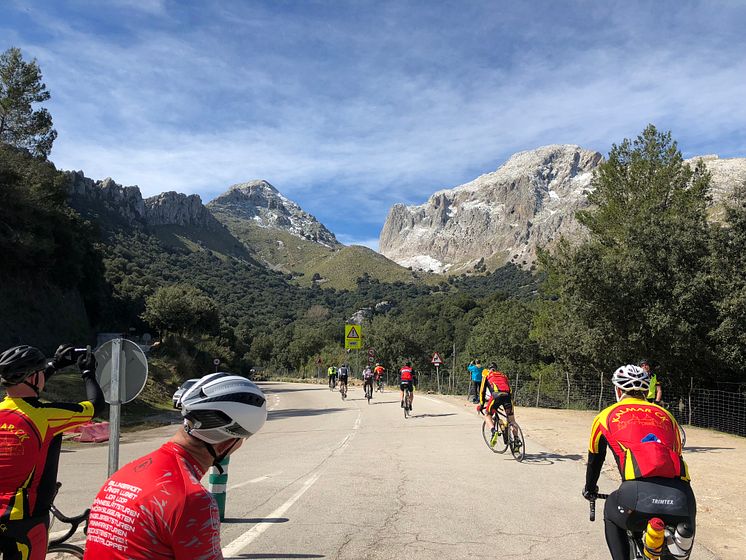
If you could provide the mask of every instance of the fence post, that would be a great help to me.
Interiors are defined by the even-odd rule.
[[[566,371],[567,389],[567,400],[566,409],[569,409],[570,405],[570,384],[569,371]]]
[[[603,382],[604,374],[602,371],[600,374],[600,384],[599,401],[597,410],[600,411],[602,407],[603,397]]]
[[[539,402],[540,390],[543,373],[540,373],[539,380],[538,384],[537,385],[536,407],[538,408],[539,406]]]
[[[513,393],[517,398],[519,387],[519,373],[516,373],[515,388],[513,392]]]
[[[693,383],[693,379],[694,378],[690,377],[690,388],[688,396],[688,425],[692,425],[692,401]]]

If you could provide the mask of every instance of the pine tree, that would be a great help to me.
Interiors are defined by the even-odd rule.
[[[58,132],[52,128],[52,117],[45,108],[34,109],[34,104],[46,101],[51,97],[42,79],[41,71],[35,59],[30,62],[24,62],[20,49],[12,47],[0,55],[0,142],[28,150],[35,156],[45,159],[49,154]]]

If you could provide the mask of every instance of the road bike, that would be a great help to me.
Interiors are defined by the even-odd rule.
[[[412,402],[413,396],[411,387],[407,387],[404,392],[404,399],[403,403],[404,417],[407,418],[410,416],[412,409]]]
[[[340,381],[339,386],[339,391],[341,395],[343,402],[346,398],[347,394],[347,383],[345,382]]]
[[[369,405],[373,394],[372,380],[369,382],[365,382],[364,384],[365,396]]]
[[[82,523],[84,526],[84,534],[87,529],[87,525],[90,509],[86,509],[82,514],[72,517],[66,516],[52,503],[50,510],[53,516],[50,531],[56,519],[65,524],[70,525],[62,536],[50,540],[48,545],[46,557],[47,560],[68,560],[77,559],[82,560],[84,555],[84,551],[83,547],[73,544],[67,542],[78,530]],[[55,496],[61,485],[61,483],[57,482]]]
[[[486,445],[493,452],[502,454],[509,448],[516,461],[521,462],[525,457],[525,441],[520,426],[514,421],[511,428],[506,414],[502,405],[495,408],[492,417],[496,430],[493,435],[486,420],[482,423],[482,434]]]
[[[674,526],[666,525],[664,539],[661,551],[649,551],[650,556],[645,556],[644,531],[626,531],[629,546],[629,560],[647,560],[651,557],[660,560],[687,560],[693,547],[693,539],[691,527],[688,523],[684,522]],[[589,520],[594,523],[596,513],[595,509],[596,499],[607,499],[609,494],[595,493],[589,501]],[[680,535],[686,535],[682,541]],[[656,517],[651,515],[650,519]]]
[[[376,382],[377,387],[376,390],[382,393],[384,392],[384,383],[383,378],[379,378]]]

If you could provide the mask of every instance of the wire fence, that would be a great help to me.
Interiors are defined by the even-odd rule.
[[[598,411],[615,402],[613,387],[607,374],[573,375],[554,372],[536,377],[525,375],[509,375],[516,404],[520,406]],[[663,400],[667,408],[681,424],[714,429],[746,437],[746,383],[735,383],[723,384],[724,389],[697,389],[692,379],[687,387],[663,387]],[[452,375],[449,370],[442,368],[419,374],[419,390],[464,395],[471,399],[475,390],[467,373]],[[326,382],[326,373],[316,368],[299,372],[302,377],[311,378],[316,377],[321,382]],[[395,373],[388,372],[387,385],[396,384]]]

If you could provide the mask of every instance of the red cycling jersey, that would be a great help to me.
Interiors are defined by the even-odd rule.
[[[84,560],[149,560],[154,558],[173,560],[223,560],[220,544],[220,522],[217,504],[200,482],[204,472],[185,449],[172,442],[168,442],[152,453],[134,461],[121,468],[106,482],[94,501],[90,514]]]
[[[400,379],[402,382],[407,381],[412,381],[413,379],[413,370],[410,366],[405,366],[401,368],[400,373]]]
[[[681,454],[682,450],[680,436],[676,421],[668,411],[661,407],[643,400],[632,398],[627,398],[606,408],[597,415],[593,422],[589,447],[591,453],[597,454],[602,450],[603,440],[610,446],[614,453],[623,480],[630,480],[653,477],[689,479],[687,466]]]

